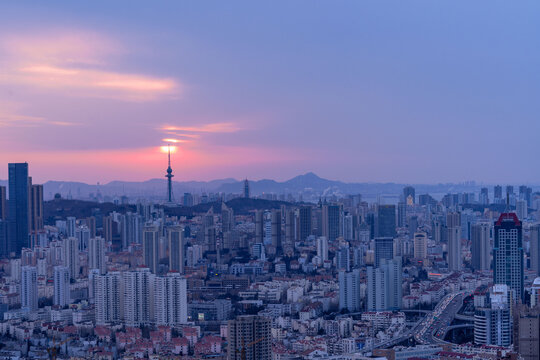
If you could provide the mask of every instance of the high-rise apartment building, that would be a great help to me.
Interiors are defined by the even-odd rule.
[[[299,208],[299,234],[298,241],[305,241],[312,233],[312,208],[309,206],[303,206]]]
[[[102,275],[106,273],[105,243],[105,239],[101,237],[93,237],[95,238],[90,238],[89,242],[88,251],[88,269],[99,269],[99,273]]]
[[[327,260],[328,260],[328,240],[326,237],[322,236],[317,238],[317,255],[323,262]]]
[[[530,244],[530,269],[536,272],[537,275],[540,275],[540,224],[538,223],[530,226],[530,238],[529,236]]]
[[[399,201],[398,204],[397,226],[398,228],[402,228],[406,226],[407,224],[407,217],[406,219],[407,211],[407,204],[403,201]]]
[[[23,309],[27,309],[30,311],[36,311],[38,308],[38,296],[37,273],[37,268],[32,266],[23,266],[21,269],[21,305]]]
[[[491,225],[488,223],[479,223],[471,225],[471,236],[472,244],[471,249],[472,254],[471,261],[473,269],[482,271],[489,270],[491,266],[491,250],[490,239]]]
[[[540,360],[540,307],[530,308],[525,305],[520,305],[515,311],[515,322],[516,326],[514,342],[515,348],[523,360]]]
[[[360,272],[357,268],[351,272],[340,271],[338,276],[339,284],[339,306],[340,310],[345,309],[351,312],[357,311],[361,311],[361,298],[360,287],[361,283]]]
[[[379,267],[383,259],[390,260],[394,258],[394,239],[391,237],[379,237],[375,239],[375,267]]]
[[[446,229],[446,236],[448,244],[447,247],[447,259],[448,267],[450,271],[462,271],[462,259],[461,236],[461,214],[456,212],[447,214]]]
[[[169,270],[176,271],[183,275],[184,271],[184,230],[179,226],[175,226],[167,228],[168,241],[169,251]]]
[[[124,287],[123,291],[124,297],[124,318],[127,326],[139,326],[142,324],[150,324],[154,318],[154,299],[153,295],[154,285],[154,280],[155,276],[151,273],[149,268],[139,268],[134,271],[123,272]]]
[[[29,238],[29,190],[28,167],[28,163],[11,163],[8,165],[9,189],[8,214],[9,225],[8,234],[9,239],[8,244],[8,252],[11,253],[19,254],[23,247],[30,247]]]
[[[95,294],[96,324],[101,325],[122,321],[124,317],[124,307],[125,303],[124,294],[124,280],[120,272],[110,272],[104,275],[97,275],[95,278]],[[136,313],[138,309],[131,308],[130,314],[134,315],[129,318],[131,322],[137,320]],[[139,302],[135,301],[130,301],[128,305],[133,306],[137,306]],[[129,295],[131,300],[135,297],[130,287]],[[132,279],[128,273],[127,277],[128,281]]]
[[[53,298],[54,304],[63,307],[70,304],[70,278],[69,271],[68,267],[64,266],[55,266],[54,269],[53,280],[54,290],[54,294]]]
[[[512,341],[513,325],[512,321],[511,308],[509,301],[509,290],[507,285],[497,284],[491,288],[488,301],[488,307],[480,308],[476,309],[474,317],[474,342],[478,345],[493,345],[506,347],[511,345]]]
[[[67,237],[75,237],[76,225],[76,218],[71,216],[66,218],[66,233]]]
[[[396,212],[395,205],[378,205],[376,223],[377,223],[376,230],[376,237],[395,237],[396,233]]]
[[[401,257],[396,257],[391,260],[383,259],[379,267],[367,267],[367,307],[368,311],[390,311],[402,309],[402,262]]]
[[[159,259],[159,228],[156,226],[146,226],[143,231],[143,257],[144,263],[150,270],[154,274],[158,273]]]
[[[43,211],[43,185],[31,184],[31,180],[29,180],[30,184],[29,194],[30,206],[30,233],[34,234],[42,230],[44,226],[43,219],[44,216]]]
[[[258,316],[249,315],[247,316],[239,316],[234,320],[229,320],[228,325],[228,351],[227,360],[272,360],[272,345],[271,322],[269,318]]]
[[[417,232],[419,233],[414,233],[414,258],[423,260],[427,259],[427,234],[423,232]]]
[[[63,246],[64,264],[69,270],[71,279],[78,279],[80,271],[79,254],[79,240],[74,237],[69,237],[63,240]]]
[[[512,298],[519,302],[523,300],[524,273],[522,235],[522,224],[515,213],[503,213],[495,223],[494,230],[493,270],[494,284],[506,284],[513,293]]]
[[[519,219],[522,220],[526,218],[528,214],[527,200],[523,199],[518,199],[520,200],[516,200],[516,213]]]
[[[281,227],[282,223],[281,210],[277,209],[273,209],[271,213],[271,239],[272,245],[279,254],[282,250],[282,234]]]
[[[155,321],[156,325],[176,326],[187,322],[187,298],[186,279],[178,273],[169,273],[165,276],[156,276],[154,280],[154,303]]]

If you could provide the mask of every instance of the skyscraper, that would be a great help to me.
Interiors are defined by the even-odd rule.
[[[0,186],[0,220],[7,220],[7,198],[6,187],[2,186]]]
[[[44,225],[43,212],[43,185],[31,184],[30,187],[30,233],[35,234],[43,229]]]
[[[184,230],[180,226],[168,227],[167,229],[169,248],[169,270],[177,271],[181,274],[185,273],[184,272]]]
[[[95,238],[90,238],[89,242],[88,253],[88,269],[98,269],[100,274],[102,275],[106,273],[105,245],[105,240],[101,237],[93,237]]]
[[[110,272],[105,275],[98,275],[95,280],[96,285],[95,293],[96,315],[96,324],[101,325],[108,323],[121,321],[124,316],[124,293],[123,295],[124,288],[123,286],[124,280],[120,272]],[[129,303],[130,306],[137,306],[138,302],[134,301]],[[133,295],[130,291],[129,296]],[[133,307],[131,310],[135,310]]]
[[[243,185],[244,185],[243,190],[244,199],[245,198],[250,198],[250,188],[248,179],[245,179]]]
[[[322,236],[317,238],[317,255],[323,262],[327,260],[328,260],[328,240],[326,237]]]
[[[450,271],[461,271],[462,267],[462,260],[461,237],[461,214],[456,212],[451,212],[447,214],[446,229],[446,237],[448,242],[447,255],[447,259],[448,267]]]
[[[79,277],[80,270],[79,257],[79,242],[77,238],[73,237],[69,237],[66,239],[64,239],[63,244],[64,260],[64,264],[69,270],[71,278],[76,279]]]
[[[537,275],[540,275],[540,224],[536,223],[530,227],[530,269],[535,271]]]
[[[415,205],[415,188],[411,186],[407,186],[403,188],[403,198],[406,203],[408,203],[409,195],[413,205],[414,203]]]
[[[423,260],[427,259],[427,234],[423,232],[419,232],[421,233],[415,233],[414,236],[414,258]]]
[[[480,308],[476,309],[474,317],[474,342],[478,345],[494,345],[507,347],[511,345],[512,341],[512,321],[511,308],[509,302],[508,289],[507,285],[501,284],[495,284],[492,288],[489,295],[488,307]]]
[[[376,237],[395,237],[396,231],[396,212],[395,205],[378,205],[377,216]]]
[[[375,268],[370,266],[367,267],[367,307],[368,311],[380,311],[399,310],[402,306],[402,262],[401,257],[396,257],[391,260],[383,259],[379,267]]]
[[[540,360],[540,308],[537,307],[532,309],[525,305],[522,305],[518,307],[516,315],[516,324],[517,326],[514,345],[521,358],[525,360]]]
[[[159,259],[159,228],[156,226],[146,226],[143,231],[143,255],[144,263],[150,270],[154,274],[158,273]]]
[[[267,317],[248,315],[246,316],[239,316],[234,320],[229,320],[228,325],[228,349],[227,360],[272,360],[272,347],[271,320]]]
[[[154,292],[154,280],[155,276],[151,273],[149,268],[142,267],[132,271],[123,272],[124,286],[124,315],[126,326],[138,326],[142,324],[150,324],[154,318],[154,307],[152,303]]]
[[[273,209],[271,213],[271,236],[272,246],[275,247],[278,254],[282,253],[282,231],[281,227],[282,223],[281,212],[279,209]]]
[[[21,269],[21,305],[23,309],[27,309],[30,311],[36,311],[38,308],[38,294],[37,275],[37,271],[36,267],[28,266],[23,266]]]
[[[187,300],[186,279],[178,273],[168,273],[167,276],[157,276],[154,280],[154,303],[155,321],[156,325],[176,326],[187,322]]]
[[[494,188],[494,202],[496,203],[500,203],[502,200],[502,186],[498,185],[497,184]]]
[[[312,208],[309,206],[302,206],[299,210],[299,236],[298,241],[305,241],[312,233]]]
[[[379,267],[382,259],[390,260],[394,258],[394,243],[393,238],[389,237],[379,237],[375,239],[375,267]]]
[[[518,218],[522,220],[526,218],[528,214],[527,201],[523,199],[518,199],[520,200],[516,200],[516,213],[518,217]]]
[[[406,212],[407,206],[405,202],[401,201],[399,202],[398,203],[398,222],[397,226],[400,228],[402,228],[406,226]]]
[[[54,266],[54,276],[53,280],[54,286],[54,297],[53,295],[54,304],[63,307],[70,303],[70,278],[69,271],[68,267],[64,266]]]
[[[8,165],[9,187],[8,216],[9,222],[9,230],[8,252],[18,254],[23,247],[29,247],[29,192],[28,163],[11,163]]]
[[[357,311],[361,311],[361,298],[360,287],[361,283],[360,272],[357,268],[351,272],[340,271],[338,276],[339,284],[339,306],[340,310],[345,309],[351,312]]]
[[[494,247],[493,251],[494,281],[495,284],[506,284],[514,293],[512,297],[516,301],[523,301],[524,274],[523,259],[522,232],[522,224],[515,213],[503,213],[495,223],[494,232]]]
[[[479,223],[471,225],[471,229],[472,246],[471,248],[472,252],[472,256],[471,260],[473,269],[482,271],[485,270],[489,270],[491,266],[491,257],[490,253],[491,249],[490,240],[490,234],[491,228],[490,224],[486,223]]]
[[[339,205],[331,205],[325,204],[322,208],[322,235],[326,237],[329,242],[333,242],[339,237],[340,233],[340,221],[341,209]]]

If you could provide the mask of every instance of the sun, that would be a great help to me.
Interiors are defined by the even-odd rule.
[[[175,153],[177,151],[177,147],[176,146],[172,146],[166,145],[160,147],[161,152],[166,153],[168,153],[170,148],[170,152],[172,153]]]

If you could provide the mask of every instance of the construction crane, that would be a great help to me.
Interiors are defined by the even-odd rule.
[[[62,346],[64,344],[71,340],[73,338],[68,338],[64,340],[58,344],[57,345],[54,336],[53,339],[53,346],[47,349],[47,351],[51,360],[56,360],[57,358],[57,348]]]
[[[256,344],[264,340],[264,338],[260,338],[251,342],[246,345],[244,343],[244,339],[242,339],[242,346],[240,349],[236,349],[236,353],[240,353],[241,360],[246,360],[246,350],[247,348]]]

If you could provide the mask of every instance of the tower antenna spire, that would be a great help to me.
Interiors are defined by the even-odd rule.
[[[168,164],[167,173],[165,176],[168,180],[168,203],[172,203],[172,177],[175,177],[172,173],[171,162],[171,153],[170,144],[167,144],[168,150]]]

